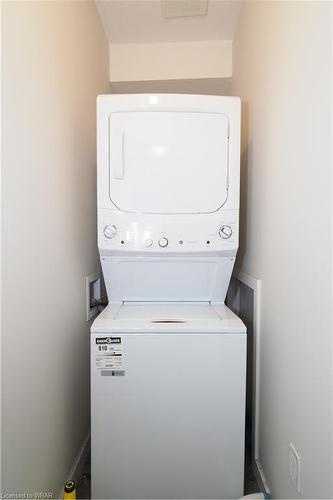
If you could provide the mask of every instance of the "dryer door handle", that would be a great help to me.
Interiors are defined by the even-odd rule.
[[[114,137],[111,148],[110,153],[110,157],[113,162],[113,176],[115,179],[122,180],[124,177],[124,132],[117,132]]]

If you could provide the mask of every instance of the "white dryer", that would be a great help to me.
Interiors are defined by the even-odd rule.
[[[238,247],[240,104],[239,98],[183,95],[108,95],[99,97],[97,106],[98,146],[98,244],[109,301],[109,305],[93,323],[91,333],[92,498],[144,499],[237,498],[243,494],[246,342],[245,325],[223,304]]]

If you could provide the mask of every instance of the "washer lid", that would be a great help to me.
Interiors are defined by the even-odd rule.
[[[213,309],[209,303],[202,303],[190,302],[186,303],[142,302],[124,302],[114,317],[115,320],[145,321],[154,324],[179,324],[198,321],[221,320],[220,315]]]
[[[95,320],[91,329],[91,333],[101,333],[107,335],[115,333],[128,334],[156,334],[160,333],[167,334],[206,334],[210,333],[223,334],[229,333],[246,334],[246,329],[242,321],[223,304],[211,304],[207,302],[181,302],[177,303],[167,302],[125,302],[121,304],[109,304]]]
[[[110,181],[109,190],[111,202],[121,211],[130,212],[174,214],[205,213],[215,212],[226,202],[228,194],[228,148],[229,122],[226,115],[219,113],[167,111],[139,111],[134,112],[114,112],[109,115],[109,141],[110,153],[109,157]]]

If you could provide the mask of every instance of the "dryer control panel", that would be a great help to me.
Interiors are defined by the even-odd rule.
[[[238,245],[238,211],[234,210],[224,211],[215,214],[205,215],[197,215],[195,222],[192,217],[187,217],[183,215],[173,216],[140,215],[123,213],[118,211],[99,210],[98,232],[99,236],[99,250],[108,253],[128,251],[133,252],[156,253],[176,252],[178,253],[217,252],[236,249]]]

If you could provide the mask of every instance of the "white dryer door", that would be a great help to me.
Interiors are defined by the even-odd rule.
[[[225,115],[216,113],[176,112],[160,112],[116,112],[111,114],[109,119],[110,139],[110,184],[109,188],[111,201],[122,211],[131,212],[175,214],[190,213],[208,213],[216,211],[226,202],[228,191],[228,119]]]

